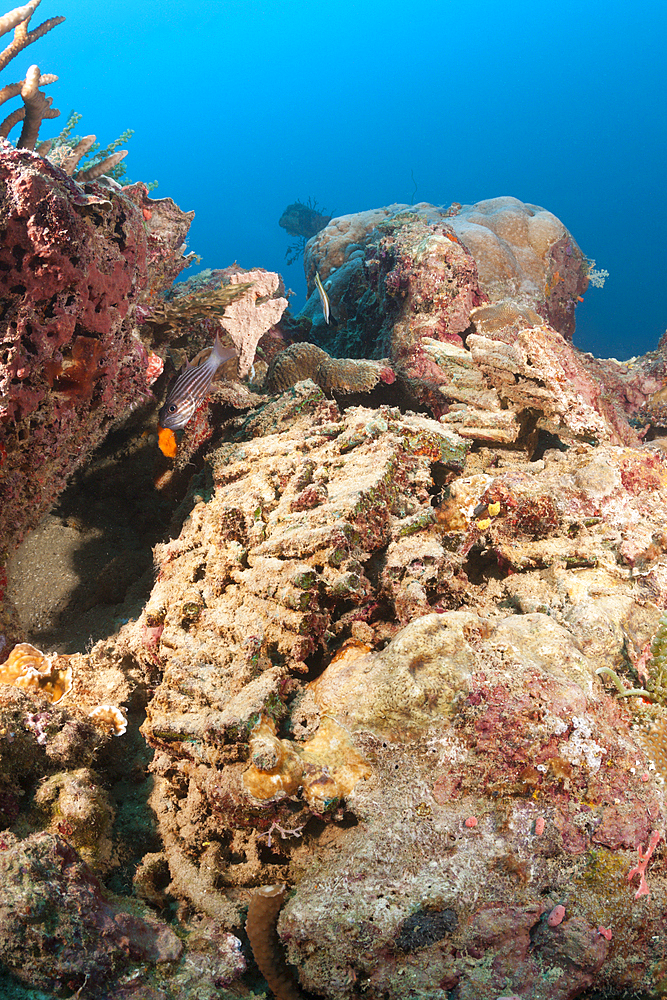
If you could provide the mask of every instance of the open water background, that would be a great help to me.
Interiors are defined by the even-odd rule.
[[[43,0],[31,24],[62,13],[68,20],[18,56],[2,76],[5,82],[19,78],[32,61],[61,78],[47,90],[63,115],[43,128],[42,138],[57,133],[72,108],[84,114],[77,133],[95,133],[105,146],[128,127],[136,130],[128,145],[127,172],[131,180],[160,181],[153,197],[171,196],[184,209],[197,211],[188,246],[202,256],[201,267],[260,266],[280,271],[296,294],[293,309],[302,306],[306,289],[301,263],[287,267],[284,254],[290,239],[277,222],[288,202],[313,198],[334,216],[397,202],[467,203],[508,194],[551,210],[564,222],[589,258],[611,273],[602,291],[591,287],[578,311],[577,345],[599,355],[625,358],[654,348],[667,325],[665,294],[667,207],[663,192],[667,157],[664,70],[667,6],[664,1],[498,0],[266,0],[104,0]]]

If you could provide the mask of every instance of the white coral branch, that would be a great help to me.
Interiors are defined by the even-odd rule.
[[[31,2],[21,7],[18,7],[0,17],[0,35],[4,34],[22,22],[28,20],[40,2],[40,0],[31,0]]]

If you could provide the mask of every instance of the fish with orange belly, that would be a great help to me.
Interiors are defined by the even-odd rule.
[[[238,355],[236,348],[223,348],[218,335],[213,348],[202,352],[186,365],[174,382],[158,415],[158,444],[161,451],[169,458],[175,457],[177,449],[175,431],[182,430],[191,419],[208,392],[212,381],[220,365]]]

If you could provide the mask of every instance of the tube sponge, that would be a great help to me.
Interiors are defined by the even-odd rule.
[[[246,924],[246,929],[256,963],[266,981],[278,1000],[303,1000],[301,993],[295,985],[292,970],[286,963],[276,927],[278,916],[286,897],[286,888],[284,884],[259,887],[249,902]]]

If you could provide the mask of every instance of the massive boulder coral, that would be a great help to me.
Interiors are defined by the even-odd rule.
[[[515,198],[502,197],[469,206],[453,205],[448,210],[424,203],[414,206],[394,206],[333,221],[306,246],[305,267],[310,282],[319,272],[330,299],[333,321],[329,327],[323,322],[318,295],[314,289],[299,319],[312,322],[311,335],[321,346],[340,356],[388,359],[416,405],[424,406],[440,417],[463,389],[476,396],[477,384],[455,384],[453,396],[442,389],[448,382],[426,344],[433,340],[448,346],[452,355],[467,346],[479,308],[488,305],[500,317],[504,308],[533,326],[543,326],[566,345],[559,352],[572,358],[571,366],[581,367],[568,345],[574,330],[574,310],[588,284],[589,264],[570,233],[554,215],[537,206],[524,204]],[[512,327],[512,315],[508,316],[504,326]]]
[[[473,306],[510,299],[519,307],[532,309],[568,339],[572,339],[575,304],[588,285],[587,261],[570,233],[552,213],[510,197],[500,197],[468,206],[454,205],[447,209],[423,203],[413,206],[397,205],[335,220],[308,242],[304,261],[311,295],[302,315],[313,320],[313,334],[324,347],[340,355],[378,357],[387,355],[396,360],[408,358],[424,335],[460,344]],[[329,295],[336,326],[328,330],[321,317],[313,281],[318,270]]]
[[[403,397],[439,418],[447,413],[465,436],[491,443],[522,444],[525,435],[538,430],[634,444],[648,428],[665,426],[663,388],[667,374],[664,342],[644,357],[623,362],[594,358],[572,346],[576,307],[589,284],[590,264],[567,229],[551,212],[508,196],[467,206],[395,205],[334,219],[307,244],[304,262],[311,295],[298,318],[318,345],[340,358],[387,359]],[[318,271],[331,301],[332,324],[326,325],[313,279]]]

